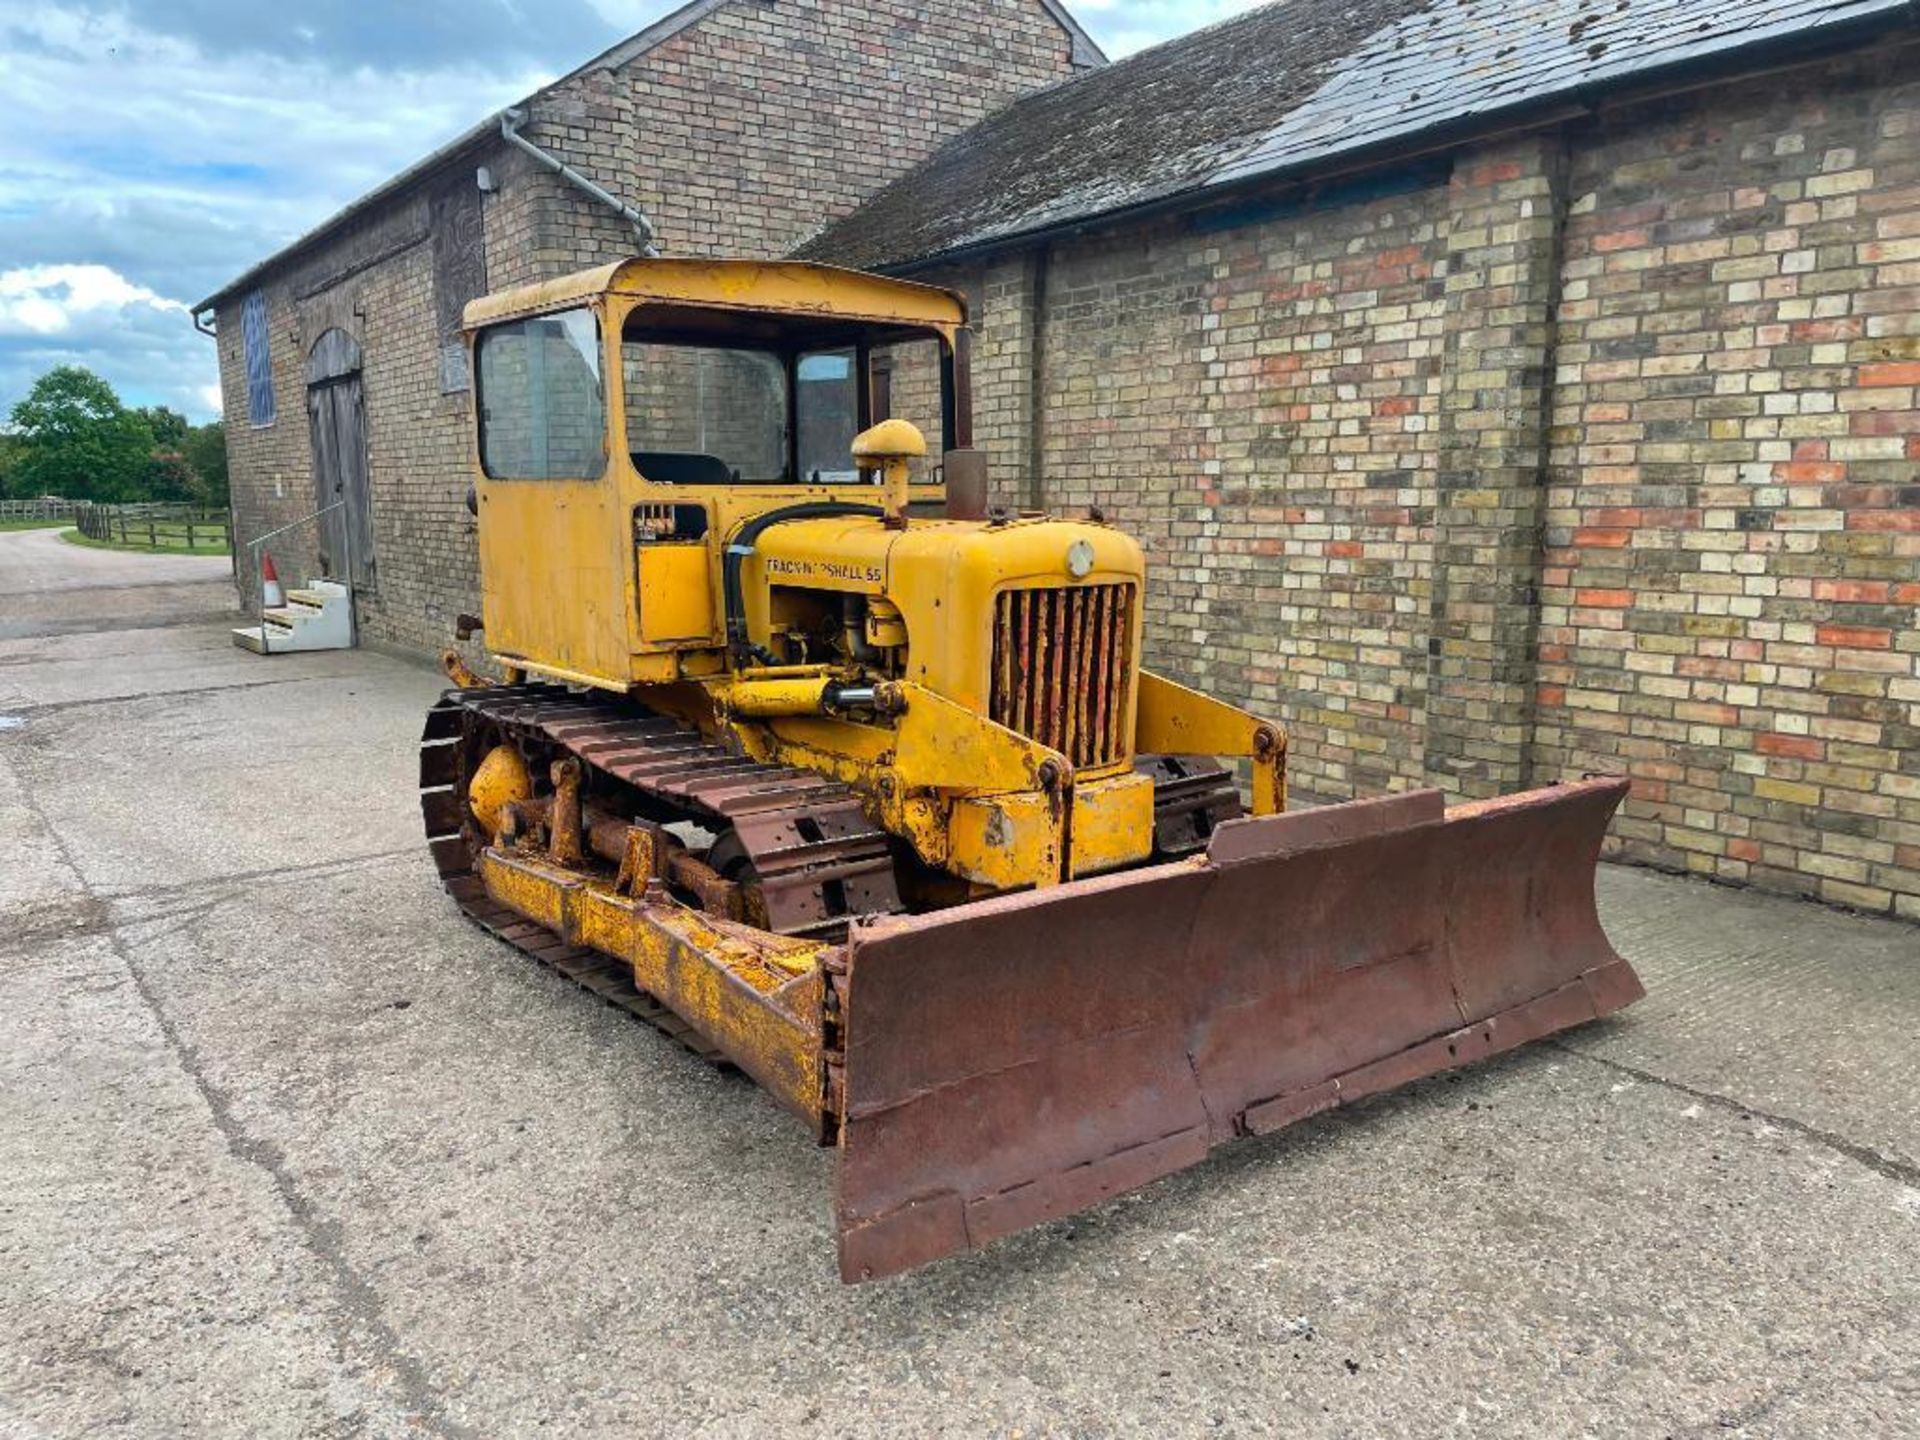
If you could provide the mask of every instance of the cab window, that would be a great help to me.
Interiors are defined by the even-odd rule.
[[[605,469],[605,407],[597,321],[589,310],[577,310],[489,327],[478,337],[476,363],[482,465],[487,476],[497,479],[598,479]]]
[[[859,355],[851,347],[802,355],[796,365],[797,450],[801,479],[808,483],[850,483],[859,479],[851,457],[851,444],[860,430]]]
[[[785,480],[789,447],[788,395],[785,360],[775,352],[754,349],[628,341],[623,344],[623,373],[628,437],[636,470],[645,478],[663,483],[716,484]]]
[[[929,440],[931,448],[937,448],[946,431],[943,351],[938,339],[916,338],[873,347],[872,356],[874,399],[874,419],[901,418],[913,423]],[[921,484],[934,478],[932,472],[939,462],[936,454],[911,463],[914,481]]]

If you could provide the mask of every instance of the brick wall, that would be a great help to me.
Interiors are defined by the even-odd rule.
[[[1560,322],[1536,742],[1543,771],[1627,767],[1641,782],[1619,830],[1627,854],[1650,862],[1920,918],[1920,639],[1920,405],[1920,74],[1912,47],[1609,117],[1573,155]]]
[[[672,253],[778,257],[931,154],[938,145],[1015,97],[1072,73],[1070,36],[1037,0],[739,0],[616,69],[593,68],[552,88],[535,108],[528,136],[648,213]],[[580,203],[556,176],[541,180],[535,240],[528,252],[543,273],[561,273],[632,253],[632,232],[606,210]]]
[[[217,319],[234,510],[240,542],[302,519],[317,508],[306,403],[306,360],[313,343],[328,329],[342,329],[360,346],[368,461],[373,484],[374,584],[360,599],[361,632],[371,639],[433,654],[448,642],[455,615],[476,606],[477,562],[464,501],[471,444],[467,393],[443,392],[428,200],[424,193],[366,218],[330,245],[269,277],[265,284],[277,418],[265,428],[249,425],[238,294],[220,307]],[[323,542],[315,525],[304,525],[268,543],[284,582],[290,585],[318,576]],[[258,604],[257,586],[243,564],[243,588],[250,604]]]
[[[1204,327],[1206,474],[1188,523],[1216,539],[1217,556],[1182,557],[1170,600],[1199,615],[1177,665],[1199,679],[1224,662],[1246,667],[1246,683],[1225,686],[1241,704],[1289,715],[1296,783],[1323,796],[1374,793],[1419,781],[1427,662],[1427,613],[1434,591],[1432,543],[1445,302],[1444,188],[1416,172],[1387,187],[1400,192],[1348,205],[1306,209],[1208,236]]]
[[[1039,275],[1033,257],[943,278],[977,294],[976,407],[997,495],[1070,513],[1096,508],[1143,543],[1150,568],[1145,628],[1152,664],[1186,683],[1288,721],[1295,782],[1328,797],[1398,788],[1421,781],[1444,292],[1446,191],[1415,175],[1381,198],[1339,207],[1259,207],[1241,224],[1232,215],[1197,228],[1177,223],[1053,246]]]
[[[777,257],[932,151],[940,142],[1015,96],[1072,73],[1070,36],[1035,0],[733,0],[648,52],[582,71],[534,99],[527,136],[652,215],[668,252]],[[238,293],[217,314],[236,518],[242,538],[261,534],[315,509],[305,402],[305,352],[324,329],[338,325],[362,345],[379,583],[361,601],[362,634],[372,641],[432,654],[448,643],[455,616],[479,608],[473,526],[464,506],[471,448],[469,394],[442,387],[434,246],[438,202],[485,164],[499,183],[482,210],[485,286],[496,290],[634,254],[635,233],[615,215],[500,141],[483,141],[315,245],[289,255],[266,275],[278,415],[270,427],[248,426]],[[273,544],[285,580],[305,579],[317,568],[311,527]]]
[[[1149,661],[1177,677],[1286,721],[1300,788],[1333,799],[1434,783],[1467,798],[1599,771],[1631,773],[1638,784],[1610,843],[1633,860],[1920,919],[1920,140],[1920,51],[1908,46],[1608,112],[1593,120],[1330,188],[1309,203],[1278,194],[1207,216],[1123,227],[935,276],[976,296],[979,430],[1000,492],[1072,512],[1095,504],[1149,546]]]

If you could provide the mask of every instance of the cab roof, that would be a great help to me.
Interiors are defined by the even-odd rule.
[[[811,317],[950,329],[967,323],[966,302],[949,290],[816,263],[664,258],[636,258],[498,292],[467,304],[463,321],[469,331],[502,320],[577,306],[603,295],[631,296],[677,306],[805,315]]]

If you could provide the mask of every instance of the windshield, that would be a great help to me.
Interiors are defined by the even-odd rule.
[[[757,350],[629,342],[623,344],[623,368],[628,440],[636,469],[646,478],[665,483],[722,484],[784,480],[787,472],[789,421],[785,361],[776,353]]]
[[[620,351],[627,440],[635,471],[653,483],[720,486],[744,483],[858,484],[862,478],[851,457],[852,443],[862,429],[891,414],[912,420],[935,445],[947,437],[944,397],[951,371],[939,337],[890,338],[879,344],[778,345],[756,337],[744,344],[708,343],[683,316],[676,327],[644,330],[630,323]],[[914,463],[915,479],[932,480],[936,457]]]
[[[851,454],[852,442],[860,430],[859,410],[858,357],[855,350],[848,348],[801,356],[796,367],[797,450],[802,478],[811,483],[849,483],[859,479]]]

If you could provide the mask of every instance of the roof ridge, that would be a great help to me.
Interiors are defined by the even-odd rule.
[[[897,269],[1011,245],[1124,213],[1201,202],[1239,185],[1369,163],[1542,114],[1554,103],[1588,105],[1601,93],[1840,53],[1880,39],[1920,9],[1920,0],[1532,0],[1517,13],[1509,0],[1275,0],[1018,99],[948,141],[923,163],[795,249],[795,254],[868,268]]]
[[[556,85],[596,69],[615,70],[651,51],[734,0],[689,0],[684,4],[552,82]]]

